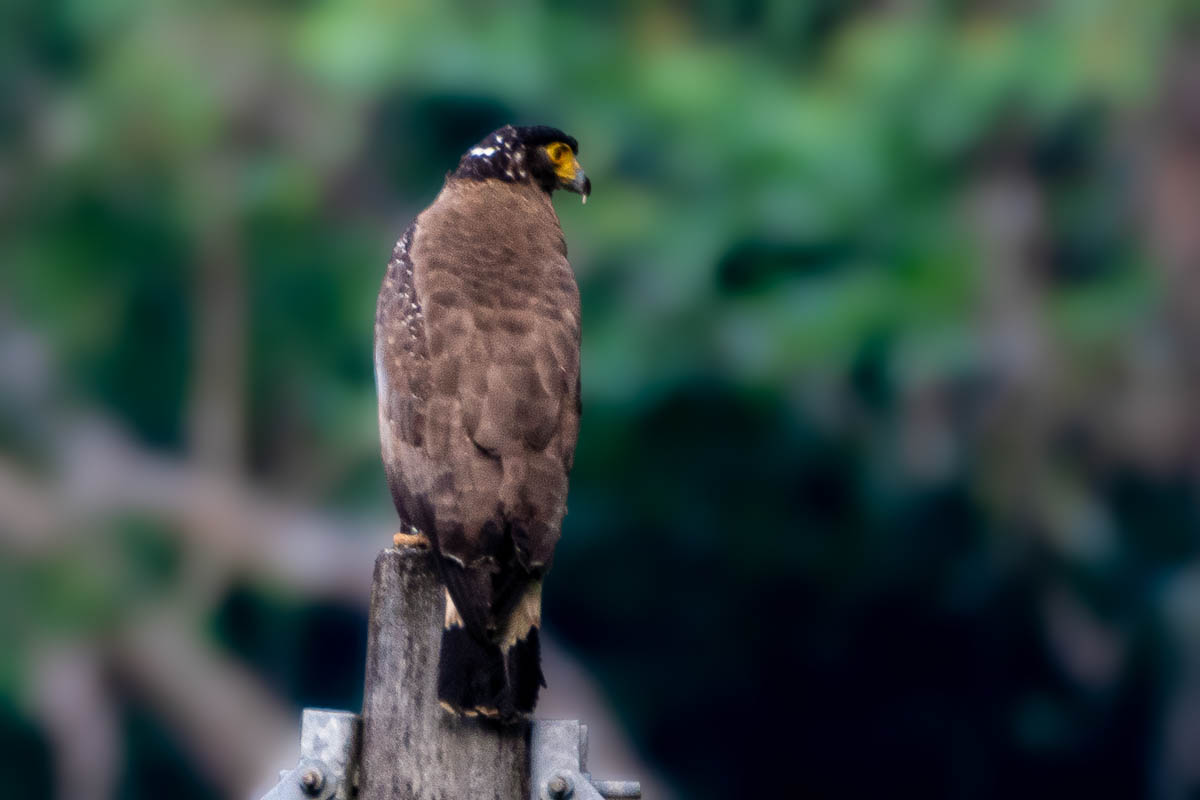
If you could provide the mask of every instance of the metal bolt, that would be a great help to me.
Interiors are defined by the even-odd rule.
[[[303,772],[300,778],[300,784],[303,791],[309,795],[317,795],[322,789],[324,785],[324,777],[318,769],[314,768],[309,768]]]
[[[562,775],[555,775],[546,782],[546,791],[551,800],[564,800],[571,796],[573,788],[569,779]]]

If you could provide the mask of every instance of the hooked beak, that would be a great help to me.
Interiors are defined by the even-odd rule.
[[[581,195],[583,204],[586,204],[587,199],[591,192],[591,183],[582,168],[577,166],[574,178],[565,188]]]

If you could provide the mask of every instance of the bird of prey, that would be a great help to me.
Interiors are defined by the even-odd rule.
[[[464,154],[434,201],[404,231],[392,253],[377,305],[374,355],[383,460],[389,487],[402,524],[395,544],[431,547],[447,592],[437,686],[440,703],[454,713],[512,722],[530,715],[543,682],[538,644],[542,580],[549,568],[566,509],[567,490],[580,418],[580,298],[551,196],[557,188],[579,193],[585,203],[591,184],[577,160],[577,140],[547,126],[505,127],[494,132]]]

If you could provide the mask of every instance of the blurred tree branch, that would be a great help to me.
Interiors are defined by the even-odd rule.
[[[132,620],[109,642],[106,654],[116,677],[151,708],[196,759],[208,779],[231,797],[246,798],[269,781],[275,770],[289,764],[299,732],[295,712],[277,698],[245,668],[204,643],[191,626],[181,624],[182,614],[166,612]]]
[[[114,795],[121,768],[124,746],[119,713],[111,693],[103,660],[96,647],[79,641],[71,642],[45,642],[30,654],[29,673],[33,676],[32,703],[36,715],[50,738],[55,753],[56,781],[59,796],[73,800],[108,800]]]
[[[70,546],[78,537],[93,535],[96,520],[120,514],[140,513],[167,523],[169,529],[211,550],[228,571],[282,586],[298,594],[363,604],[369,590],[369,577],[361,565],[370,563],[379,544],[374,533],[388,528],[388,522],[340,519],[312,510],[300,510],[272,500],[230,478],[153,453],[132,443],[110,424],[96,417],[80,417],[60,425],[55,463],[61,472],[49,479],[37,479],[8,459],[0,458],[0,532],[14,548],[43,550]]]
[[[240,474],[244,466],[243,448],[246,441],[246,386],[247,352],[244,259],[235,215],[237,207],[236,184],[238,165],[227,159],[211,158],[202,160],[188,171],[195,195],[194,234],[196,239],[191,298],[194,325],[192,383],[188,411],[188,450],[192,463],[231,476]]]

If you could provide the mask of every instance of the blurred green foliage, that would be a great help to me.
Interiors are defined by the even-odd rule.
[[[1157,716],[1142,655],[1099,693],[1079,691],[1037,634],[1040,576],[1059,573],[1104,620],[1141,619],[1151,583],[1196,557],[1194,479],[1117,469],[1101,478],[1074,459],[1054,467],[1052,495],[1098,504],[1118,543],[1105,555],[1048,553],[1018,533],[1052,525],[1005,490],[1006,457],[988,457],[996,440],[1021,439],[1019,418],[989,426],[954,416],[996,386],[986,322],[993,285],[970,194],[990,174],[1012,169],[1040,191],[1035,315],[1065,366],[1059,389],[1085,394],[1102,385],[1116,351],[1159,312],[1164,289],[1133,212],[1134,168],[1121,143],[1156,94],[1175,30],[1194,18],[1184,4],[1165,2],[947,3],[728,2],[363,3],[70,1],[6,4],[0,18],[0,319],[37,331],[56,366],[49,408],[101,407],[150,447],[184,455],[196,351],[204,264],[233,262],[242,277],[231,316],[245,315],[246,457],[250,479],[329,509],[386,508],[378,457],[370,359],[374,298],[392,242],[468,146],[505,122],[555,124],[576,136],[596,194],[587,206],[557,201],[584,299],[584,418],[566,530],[547,595],[548,626],[579,652],[615,700],[635,742],[690,797],[750,797],[786,775],[817,795],[853,796],[916,785],[934,796],[1000,797],[1030,788],[1143,791]],[[20,696],[20,644],[57,625],[102,629],[130,607],[173,596],[181,550],[151,524],[127,519],[101,525],[90,553],[121,565],[101,574],[77,553],[0,566],[0,589],[18,647],[0,655],[1,709]],[[239,585],[211,615],[211,634],[298,702],[353,706],[359,672],[305,672],[296,660],[317,628],[355,648],[357,618]],[[34,469],[45,469],[35,415],[17,393],[0,410],[0,441]],[[929,471],[909,464],[906,424],[930,392],[947,456]],[[153,759],[154,723],[133,715],[130,760]],[[20,713],[1,712],[0,734],[40,748]],[[153,797],[154,780],[132,766],[122,797]]]

